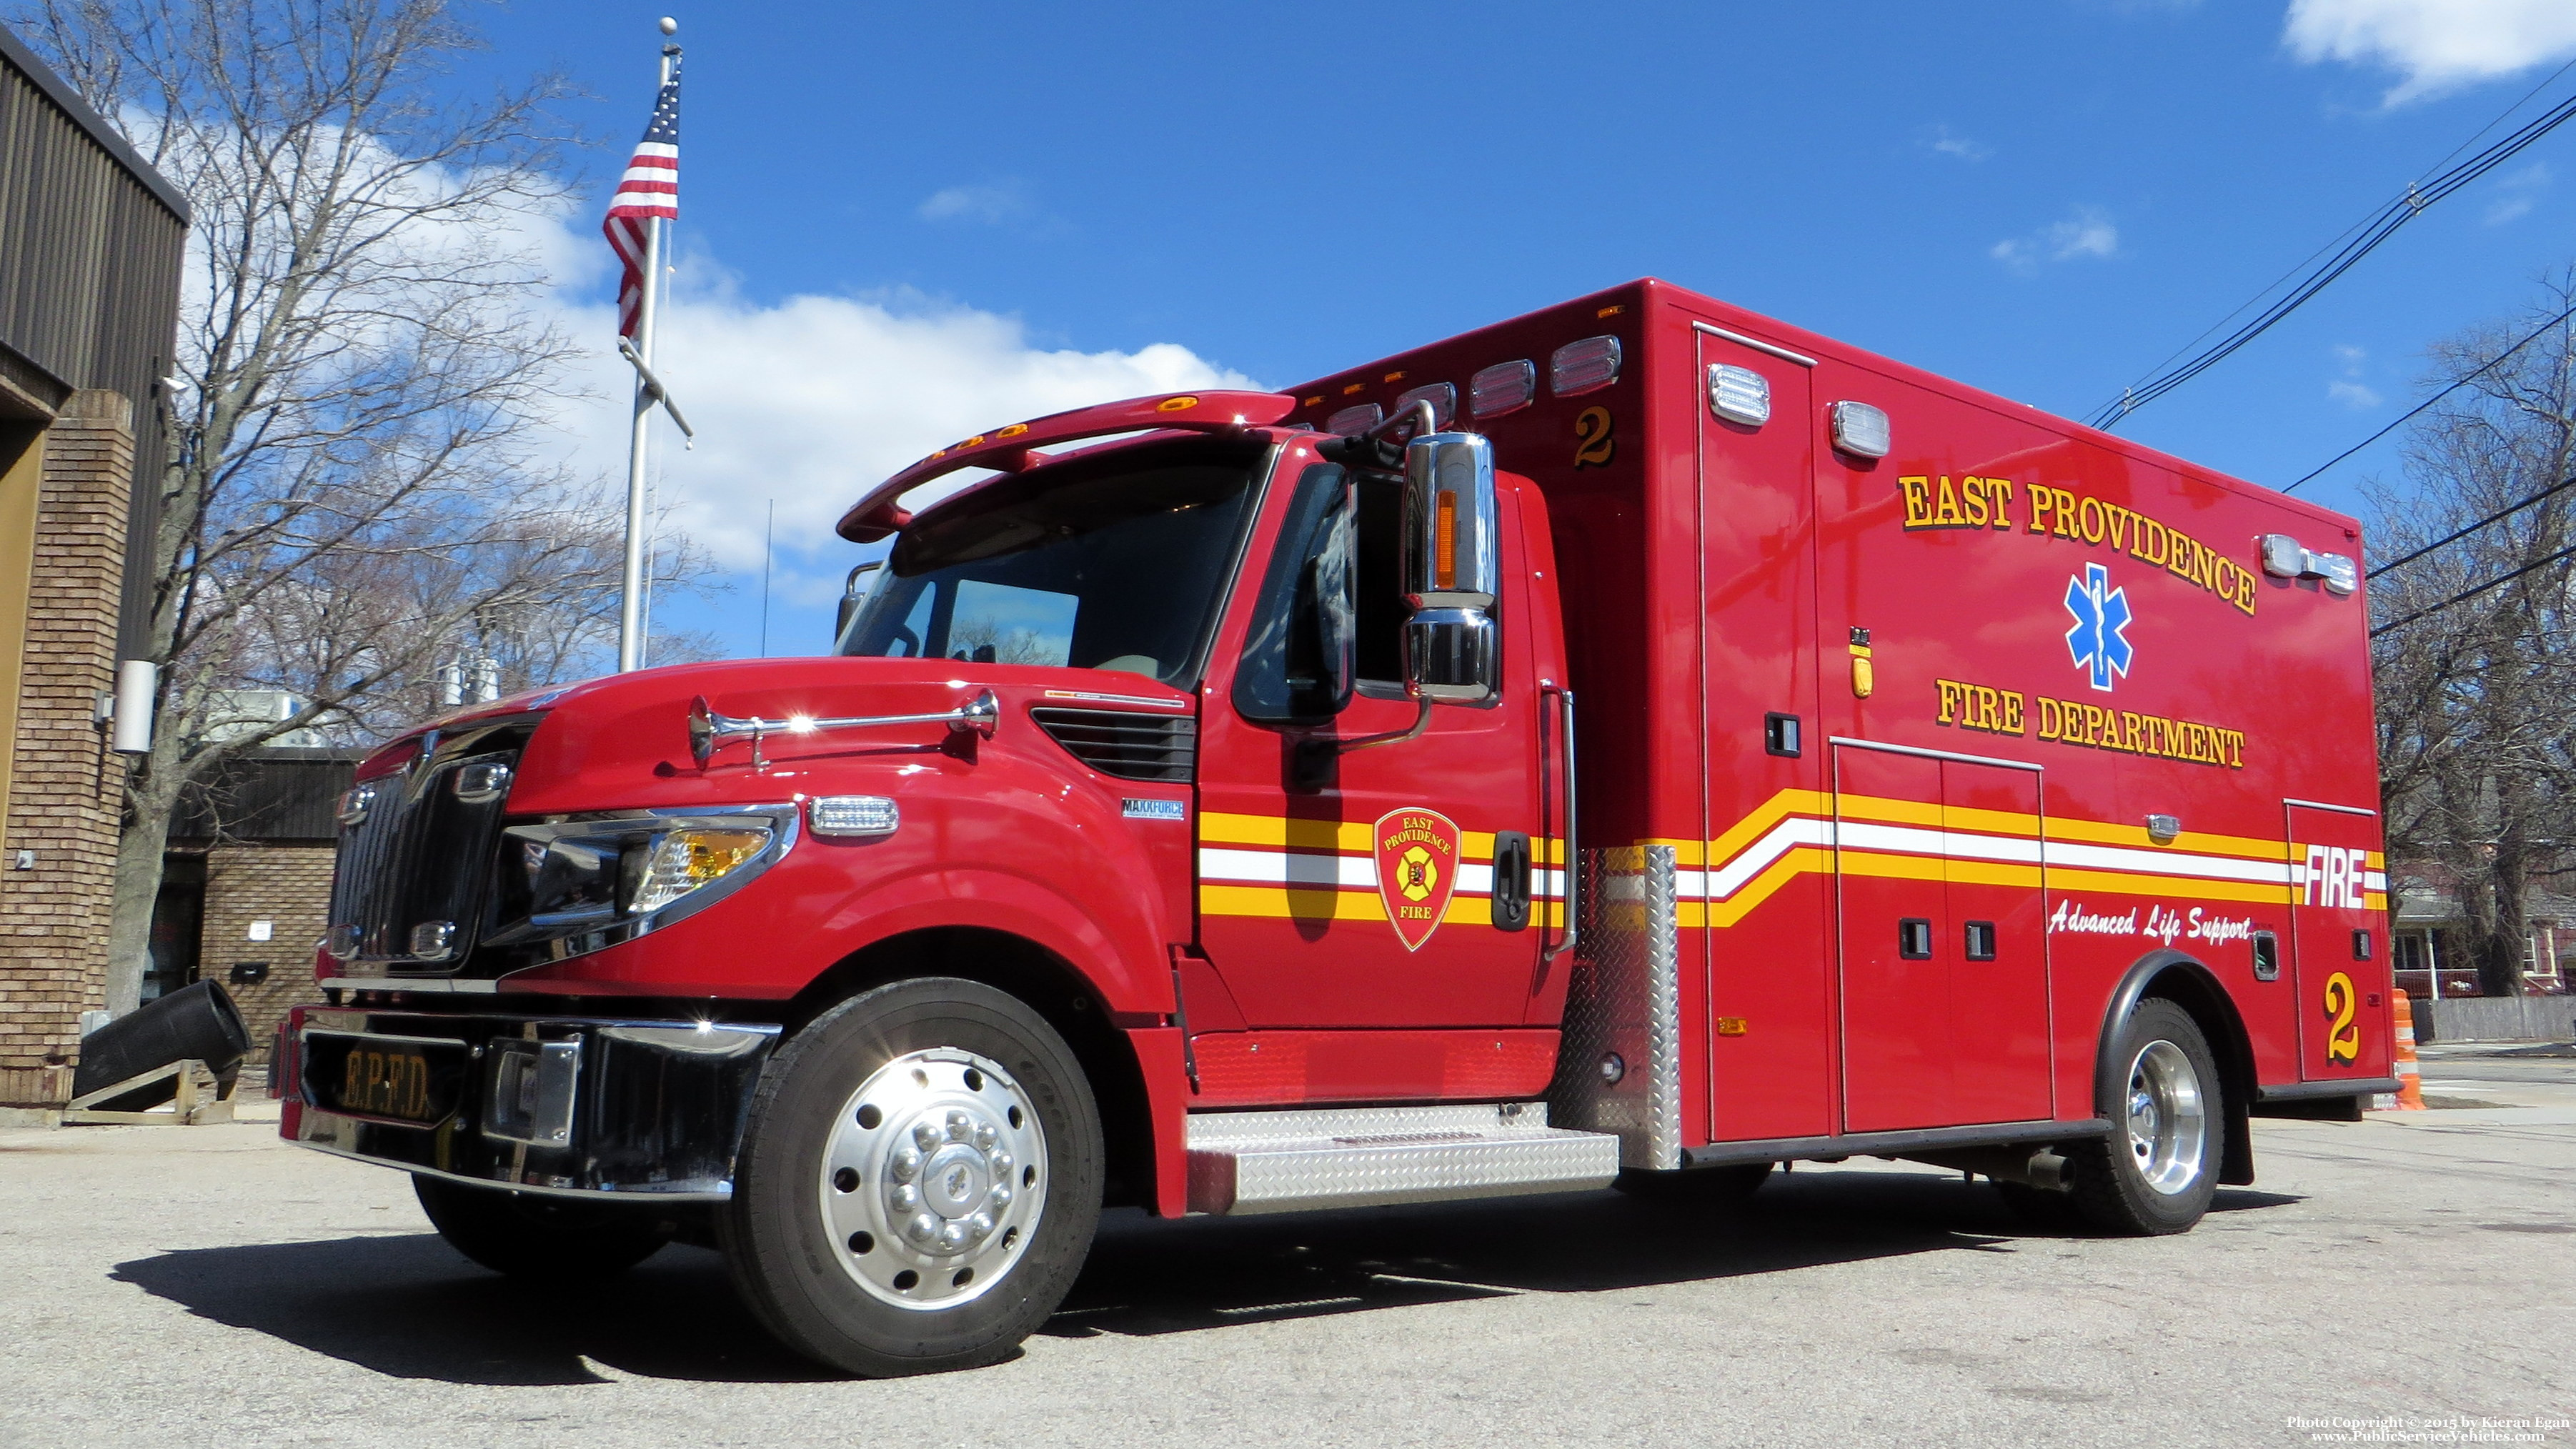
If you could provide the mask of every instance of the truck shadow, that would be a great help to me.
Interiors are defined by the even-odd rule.
[[[1153,1335],[1385,1308],[1528,1293],[1617,1291],[1942,1251],[2013,1252],[2020,1241],[2082,1236],[2080,1229],[2028,1224],[2010,1212],[1991,1185],[1917,1172],[1840,1172],[1776,1175],[1751,1199],[1638,1198],[1608,1192],[1235,1219],[1155,1220],[1130,1211],[1107,1216],[1085,1271],[1066,1303],[1040,1331],[1051,1336]],[[2289,1205],[2298,1197],[2221,1188],[2211,1210],[2220,1213]]]
[[[2018,1222],[1989,1186],[1916,1172],[1847,1171],[1776,1177],[1747,1203],[1637,1199],[1606,1192],[1241,1219],[1156,1220],[1127,1209],[1107,1215],[1088,1265],[1063,1308],[1039,1331],[1059,1338],[1154,1335],[1518,1294],[1617,1291],[1944,1251],[2012,1253],[2020,1241],[2058,1236]],[[684,1381],[799,1382],[839,1379],[773,1342],[734,1295],[715,1253],[674,1245],[625,1276],[579,1292],[519,1285],[470,1265],[430,1233],[177,1251],[118,1263],[113,1277],[207,1319],[260,1333],[390,1376],[480,1385],[564,1385],[607,1382],[602,1370]],[[2258,1210],[2299,1202],[2295,1197],[2223,1188],[2214,1212]]]

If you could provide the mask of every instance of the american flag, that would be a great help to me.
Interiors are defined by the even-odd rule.
[[[679,67],[674,56],[670,78],[662,84],[652,116],[613,197],[603,230],[624,266],[618,305],[620,335],[631,339],[636,335],[645,282],[648,218],[677,219]]]

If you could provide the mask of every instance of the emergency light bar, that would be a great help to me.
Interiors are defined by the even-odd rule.
[[[1209,391],[1133,399],[1055,414],[979,434],[928,455],[868,492],[840,520],[835,531],[852,542],[875,542],[901,529],[911,516],[896,506],[903,493],[960,468],[979,467],[1013,473],[1026,471],[1047,461],[1042,445],[1138,431],[1179,430],[1219,433],[1279,422],[1295,409],[1298,400],[1288,395],[1242,391]]]

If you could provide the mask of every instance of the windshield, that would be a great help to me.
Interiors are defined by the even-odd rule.
[[[969,662],[1049,665],[1131,672],[1184,688],[1194,684],[1215,609],[1239,548],[1263,445],[1189,439],[1129,449],[1090,463],[1075,461],[988,484],[951,508],[934,507],[900,536],[866,605],[852,619],[837,652],[850,656],[939,657]]]

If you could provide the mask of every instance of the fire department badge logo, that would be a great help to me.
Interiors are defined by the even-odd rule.
[[[1399,938],[1410,952],[1419,949],[1442,923],[1455,888],[1461,836],[1458,826],[1439,812],[1418,808],[1393,810],[1378,820],[1373,830],[1374,854],[1380,897]]]

